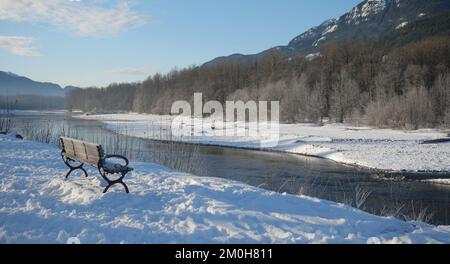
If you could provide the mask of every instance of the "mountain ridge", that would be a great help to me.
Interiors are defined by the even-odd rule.
[[[35,81],[27,77],[19,75],[15,73],[4,71],[0,71],[0,96],[7,96],[30,95],[44,96],[59,97],[63,97],[74,88],[70,87],[64,88],[57,84],[49,82],[41,82]]]
[[[364,0],[349,11],[337,18],[327,19],[319,25],[311,28],[295,37],[285,46],[278,46],[263,51],[259,53],[246,55],[237,53],[229,56],[222,56],[205,63],[206,66],[224,62],[254,61],[259,59],[270,52],[276,51],[287,57],[302,53],[306,56],[319,52],[322,47],[330,43],[341,41],[346,39],[361,40],[368,38],[380,37],[416,21],[422,19],[437,16],[450,11],[450,0]]]

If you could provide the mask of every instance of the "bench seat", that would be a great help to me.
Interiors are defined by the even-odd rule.
[[[119,155],[106,155],[101,145],[83,141],[76,139],[64,137],[60,137],[61,151],[61,156],[65,164],[69,167],[70,171],[66,175],[66,180],[72,172],[76,170],[82,170],[87,178],[89,176],[83,166],[87,164],[97,168],[100,174],[105,181],[107,181],[108,185],[102,193],[106,193],[110,187],[116,184],[120,184],[124,187],[126,192],[129,193],[127,185],[122,181],[127,173],[133,170],[133,168],[129,166],[129,162],[126,157]],[[122,175],[118,179],[113,180],[107,176],[112,175],[113,174],[118,174]],[[123,162],[115,162],[111,159],[119,159]],[[79,164],[74,166],[74,162]]]

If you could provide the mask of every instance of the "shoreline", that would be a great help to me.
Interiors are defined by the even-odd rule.
[[[450,178],[450,143],[420,144],[424,141],[439,139],[447,134],[436,130],[428,129],[417,131],[407,131],[361,127],[355,127],[339,124],[328,125],[333,129],[337,128],[347,133],[352,132],[363,134],[366,130],[372,134],[373,139],[358,135],[354,138],[333,138],[333,135],[327,136],[328,127],[324,127],[322,131],[312,133],[303,137],[295,137],[295,132],[281,139],[279,146],[268,148],[263,148],[256,146],[255,139],[243,140],[232,140],[214,137],[196,137],[184,140],[163,139],[149,136],[145,130],[145,122],[150,122],[153,127],[159,120],[161,123],[155,126],[164,127],[168,117],[145,114],[137,114],[133,113],[123,114],[90,115],[88,116],[76,115],[72,117],[87,120],[95,120],[102,123],[106,129],[121,134],[156,141],[165,142],[172,141],[178,143],[195,145],[210,146],[288,154],[324,159],[346,166],[391,176],[420,177],[426,179],[439,177]],[[294,127],[298,126],[301,128],[321,130],[321,128],[310,124],[284,124],[281,126]],[[392,156],[387,158],[370,147],[379,148]],[[399,169],[394,166],[401,161],[405,163],[404,168]],[[436,159],[435,164],[430,165],[423,159]],[[375,158],[376,162],[372,162],[370,152],[379,156]],[[391,154],[390,151],[391,146],[397,148]],[[408,161],[407,158],[411,158],[411,153],[416,155],[412,155],[412,160]],[[391,132],[394,139],[389,138]],[[338,148],[344,146],[344,151]],[[425,149],[424,154],[419,152]],[[164,123],[160,120],[165,118]],[[404,141],[402,137],[408,138]],[[331,134],[336,132],[331,130]]]
[[[316,155],[305,154],[299,153],[291,153],[281,150],[272,149],[268,148],[257,148],[241,146],[225,145],[211,143],[193,142],[186,141],[168,140],[146,138],[142,138],[151,141],[163,143],[171,143],[191,145],[195,145],[209,147],[219,147],[224,148],[245,150],[266,152],[271,153],[283,154],[314,158],[321,159],[336,163],[340,165],[362,170],[369,171],[375,173],[385,174],[384,177],[388,178],[392,176],[423,176],[440,174],[442,176],[450,179],[450,171],[406,171],[386,170],[374,168],[366,167],[356,164],[345,163],[337,161],[324,157]],[[114,133],[119,133],[113,130],[108,130]],[[133,135],[129,135],[127,136],[134,137]],[[431,177],[427,177],[423,179],[426,179]]]
[[[0,136],[0,157],[5,160],[6,167],[0,170],[0,176],[9,182],[2,187],[0,195],[0,213],[3,223],[3,231],[0,235],[0,241],[8,243],[65,243],[68,238],[77,237],[84,243],[210,243],[352,243],[363,244],[375,236],[382,243],[449,243],[450,226],[425,224],[417,221],[403,221],[393,217],[376,216],[346,205],[307,196],[276,193],[235,181],[212,177],[202,177],[174,171],[156,164],[132,162],[135,172],[125,179],[132,193],[126,194],[119,187],[106,194],[101,193],[103,183],[93,169],[88,167],[89,177],[74,176],[66,180],[62,179],[67,169],[59,158],[59,149],[46,144],[29,141],[19,141],[7,136]],[[119,206],[115,203],[119,200],[124,202]]]

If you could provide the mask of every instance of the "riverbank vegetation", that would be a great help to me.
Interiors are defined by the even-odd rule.
[[[167,74],[156,74],[141,83],[123,84],[115,84],[103,89],[92,89],[75,90],[68,96],[66,104],[67,109],[81,109],[85,111],[104,111],[119,110],[158,114],[169,114],[172,103],[176,100],[192,101],[194,92],[201,92],[205,101],[216,100],[223,103],[227,100],[280,100],[280,117],[283,122],[320,122],[326,118],[339,122],[363,121],[367,124],[379,127],[390,127],[412,129],[424,127],[441,127],[450,125],[450,39],[446,36],[429,38],[395,48],[385,46],[390,41],[377,39],[358,42],[346,41],[329,45],[322,49],[320,55],[311,60],[307,59],[303,53],[287,58],[275,50],[257,59],[245,61],[223,61],[173,71]]]

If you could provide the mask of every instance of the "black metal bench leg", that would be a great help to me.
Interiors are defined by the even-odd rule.
[[[122,184],[125,189],[126,193],[129,194],[129,190],[126,184],[122,181],[120,183]]]
[[[104,189],[103,193],[106,193],[108,190],[113,184],[109,183],[107,187]]]
[[[62,150],[61,155],[63,161],[70,170],[67,173],[65,177],[67,179],[72,172],[76,170],[81,169],[84,173],[87,178],[88,176],[88,175],[87,171],[83,168],[84,165],[85,164],[80,162],[80,165],[76,166],[73,166],[69,164],[69,161],[73,160],[71,159],[66,157],[64,153]]]
[[[109,180],[105,175],[104,178],[108,183],[108,186],[104,189],[103,193],[106,193],[109,189],[112,186],[116,184],[121,184],[124,188],[127,194],[129,193],[129,190],[127,185],[123,182],[123,178],[125,177],[126,173],[122,173],[122,176],[118,179],[113,181]]]
[[[87,172],[83,167],[79,167],[73,168],[71,167],[69,172],[66,174],[65,178],[67,179],[72,172],[76,170],[81,169],[84,173],[86,178],[87,176],[88,178],[88,174]]]
[[[67,179],[69,176],[74,170],[75,169],[70,169],[70,171],[66,174],[65,178]]]
[[[111,187],[116,184],[121,184],[124,188],[127,194],[129,193],[129,190],[126,184],[122,181],[118,181],[109,183],[108,182],[108,186],[104,189],[103,193],[106,193],[109,189]]]
[[[88,178],[88,174],[86,170],[82,167],[79,168],[84,172],[86,178],[87,176]]]

